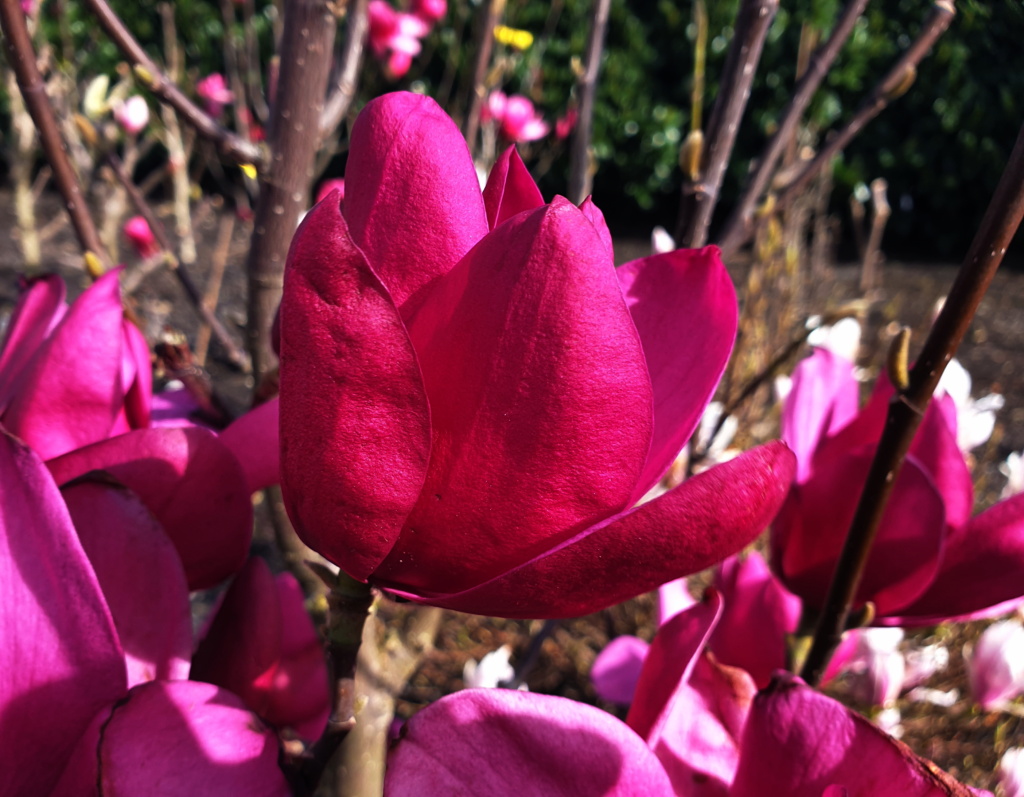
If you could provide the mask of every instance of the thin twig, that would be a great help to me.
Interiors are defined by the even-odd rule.
[[[174,108],[200,135],[214,143],[222,156],[241,164],[265,165],[264,154],[260,148],[223,127],[197,106],[166,76],[135,39],[121,20],[104,0],[84,0],[85,4],[122,53],[135,67],[136,76],[160,99]]]
[[[768,186],[777,165],[795,131],[804,112],[817,91],[843,46],[852,34],[857,20],[863,13],[870,0],[848,0],[828,40],[814,52],[786,107],[783,111],[776,131],[757,160],[757,167],[719,238],[720,247],[727,256],[736,250],[749,235],[756,205]]]
[[[65,206],[86,259],[87,266],[95,260],[89,271],[95,271],[98,264],[110,265],[84,198],[76,175],[68,159],[64,142],[58,128],[54,113],[46,94],[44,81],[37,67],[35,53],[28,31],[24,14],[18,0],[0,0],[0,27],[2,27],[5,53],[14,72],[26,107],[38,131],[40,144],[53,172],[54,180],[64,200]]]
[[[705,244],[712,217],[742,117],[745,110],[765,40],[779,5],[779,0],[743,0],[737,15],[734,34],[705,136],[705,166],[700,180],[686,180],[683,187],[676,238],[679,247],[698,248]]]
[[[218,429],[227,427],[232,419],[214,388],[212,380],[201,364],[196,361],[185,336],[178,330],[168,328],[163,331],[160,340],[153,349],[169,378],[180,380],[185,388],[199,406],[199,414],[206,423]]]
[[[471,153],[475,152],[475,146],[486,89],[485,84],[488,68],[493,50],[493,30],[499,22],[504,11],[505,0],[488,0],[483,12],[477,32],[476,60],[474,66],[468,109],[463,125],[463,133]]]
[[[1022,125],[1012,153],[981,224],[940,313],[909,376],[908,385],[891,400],[883,432],[829,588],[811,647],[801,674],[808,683],[817,684],[842,634],[887,503],[905,456],[946,366],[958,347],[1024,215],[1024,129]]]
[[[591,146],[594,108],[598,77],[610,10],[610,0],[593,0],[589,33],[583,70],[578,79],[579,114],[570,145],[570,165],[568,197],[574,204],[580,204],[592,191],[594,168]]]
[[[502,688],[518,689],[524,682],[539,660],[543,644],[553,633],[561,621],[548,619],[531,639],[529,645],[522,658],[515,669],[513,677],[510,681],[501,683]]]
[[[930,14],[917,38],[904,53],[890,71],[868,96],[845,126],[828,140],[820,152],[792,178],[779,197],[777,207],[781,211],[796,199],[810,180],[836,156],[860,131],[890,103],[908,90],[916,77],[916,67],[928,53],[936,41],[950,25],[955,14],[954,0],[936,0]]]
[[[353,0],[348,9],[346,34],[341,54],[333,66],[329,82],[330,90],[320,118],[320,133],[323,138],[332,134],[347,114],[355,95],[365,50],[365,42],[369,26],[368,17],[368,0]]]
[[[230,251],[230,246],[235,226],[235,215],[229,212],[223,214],[220,219],[218,239],[211,261],[210,271],[202,301],[204,306],[210,313],[215,315]],[[195,349],[196,362],[201,366],[205,365],[212,329],[204,320],[197,331]]]
[[[873,216],[862,262],[860,289],[863,293],[878,286],[879,276],[878,272],[882,261],[881,241],[884,230],[891,213],[891,209],[886,196],[887,182],[880,177],[871,182]]]

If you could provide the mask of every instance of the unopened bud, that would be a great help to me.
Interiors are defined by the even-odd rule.
[[[701,164],[703,155],[704,137],[702,131],[698,129],[690,132],[679,151],[679,166],[691,181],[695,181],[699,179],[701,172]]]
[[[903,325],[891,342],[887,358],[887,369],[889,378],[897,391],[905,391],[909,386],[909,352],[910,328]]]

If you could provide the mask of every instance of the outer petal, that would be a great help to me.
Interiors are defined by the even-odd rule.
[[[150,424],[152,397],[152,370],[150,352],[147,341],[137,326],[127,319],[121,319],[124,337],[123,362],[123,378],[122,389],[124,393],[124,410],[129,428],[147,428]]]
[[[722,617],[709,640],[709,648],[723,664],[741,668],[750,674],[760,689],[767,685],[773,672],[786,666],[786,635],[796,630],[802,608],[800,599],[791,593],[775,578],[758,552],[752,550],[742,561],[737,555],[724,561],[716,573],[714,584],[721,591],[725,605]]]
[[[65,300],[66,290],[63,280],[58,275],[49,275],[31,282],[20,296],[8,323],[6,334],[0,350],[0,415],[20,388],[22,374],[66,310]]]
[[[510,145],[498,158],[491,170],[483,195],[489,227],[492,229],[518,213],[542,206],[544,201],[540,191],[530,175],[515,147]]]
[[[447,272],[489,231],[487,217],[472,159],[461,132],[439,106],[429,97],[404,92],[385,95],[367,103],[352,129],[350,154],[346,166],[345,216],[354,240],[407,319],[419,302],[418,292],[437,277]]]
[[[286,507],[298,533],[308,545],[342,567],[352,577],[365,580],[389,553],[421,490],[430,452],[430,413],[416,354],[391,298],[351,239],[336,202],[324,202],[311,210],[294,238],[289,256],[281,314],[281,478]]]
[[[818,462],[808,483],[795,486],[773,525],[773,548],[777,554],[776,568],[787,587],[814,607],[822,604],[848,528],[853,517],[874,453],[874,446],[869,446],[831,462]],[[944,507],[941,496],[922,468],[912,457],[908,457],[899,474],[857,594],[857,602],[874,601],[878,615],[892,614],[911,603],[926,590],[939,569],[946,532]]]
[[[972,792],[860,716],[812,689],[786,673],[756,697],[744,731],[740,763],[730,797],[760,797],[767,794],[794,797],[820,797],[830,785],[843,787],[848,797],[969,797]]]
[[[92,470],[104,470],[135,493],[160,523],[176,547],[184,565],[190,589],[211,587],[238,570],[244,563],[252,532],[252,506],[244,475],[236,459],[211,431],[197,427],[139,430],[74,451],[47,464],[58,483],[63,484]]]
[[[603,214],[600,210],[594,203],[591,197],[588,196],[579,206],[580,211],[590,220],[596,231],[604,244],[609,259],[614,263],[614,249],[611,234]]]
[[[23,372],[23,383],[2,417],[5,427],[30,445],[45,460],[107,437],[123,404],[121,377],[123,337],[118,269],[106,274],[80,296],[48,338],[27,370]]]
[[[595,691],[602,700],[628,706],[632,702],[649,647],[648,643],[634,636],[624,635],[611,640],[595,659],[590,675]]]
[[[651,426],[650,384],[643,353],[611,268],[590,222],[571,204],[563,200],[513,218],[493,231],[436,286],[409,327],[419,357],[430,402],[434,437],[429,470],[423,491],[396,547],[376,573],[381,584],[447,591],[463,590],[499,574],[626,507],[648,450]]]
[[[566,617],[586,614],[619,602],[679,576],[704,569],[750,542],[764,529],[781,505],[795,466],[793,455],[780,441],[751,450],[733,460],[705,471],[656,499],[582,533],[529,562],[477,588],[453,595],[406,596],[421,602],[486,615],[510,617]]]
[[[280,483],[280,435],[279,398],[275,397],[244,414],[221,432],[220,439],[235,455],[245,473],[250,493]]]
[[[947,523],[951,526],[950,533],[955,536],[969,520],[973,510],[974,494],[972,477],[957,442],[955,424],[955,406],[949,396],[933,399],[915,436],[910,452],[932,479],[944,500]]]
[[[635,503],[659,480],[693,433],[722,376],[735,340],[738,312],[734,287],[720,259],[717,246],[699,250],[679,250],[626,263],[617,270],[622,290],[642,341],[654,393],[655,424],[650,453],[642,475],[631,497]]]
[[[288,797],[291,792],[278,765],[279,751],[276,736],[265,728],[235,695],[211,685],[188,681],[152,682],[136,687],[116,709],[102,733],[99,752],[100,790],[103,797],[162,797],[166,795],[190,795],[194,797],[224,797],[235,794],[250,797]]]
[[[62,493],[84,548],[95,570],[110,610],[125,654],[129,686],[156,679],[178,680],[188,678],[192,649],[192,624],[187,584],[180,558],[163,529],[137,497],[125,488],[104,483],[95,477],[85,477],[64,487]]]
[[[484,793],[496,797],[550,797],[554,795],[669,797],[674,792],[661,766],[640,738],[623,723],[601,710],[563,698],[508,690],[464,690],[443,698],[414,716],[404,727],[402,738],[389,757],[384,793],[393,797],[475,797]]]
[[[100,708],[120,698],[126,689],[124,657],[97,579],[80,544],[58,490],[36,454],[7,435],[0,433],[0,601],[5,609],[0,617],[0,747],[3,751],[3,794],[7,797],[31,797],[48,793],[59,777],[69,754]]]
[[[816,348],[810,356],[801,361],[793,373],[791,390],[784,405],[781,418],[781,436],[795,453],[798,461],[797,482],[803,482],[809,477],[815,452],[821,440],[846,426],[857,414],[859,402],[859,386],[853,374],[853,363],[825,348]]]

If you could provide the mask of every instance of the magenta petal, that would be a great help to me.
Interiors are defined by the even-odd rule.
[[[125,656],[129,687],[146,681],[184,679],[188,677],[192,650],[192,624],[187,584],[179,556],[163,529],[137,497],[127,489],[85,477],[63,488],[62,493],[84,548],[95,570],[112,615]]]
[[[495,229],[436,285],[410,326],[430,402],[433,436],[430,465],[422,493],[397,545],[376,574],[382,583],[416,587],[439,581],[437,571],[424,563],[437,562],[453,592],[482,582],[625,508],[648,451],[652,418],[650,384],[642,351],[611,266],[592,227],[575,206],[563,200],[517,216]],[[459,556],[459,568],[449,570],[447,556]]]
[[[788,499],[774,522],[772,531],[777,569],[787,587],[813,606],[821,607],[873,457],[875,448],[870,445],[833,461],[819,461],[807,483],[794,486]],[[925,591],[939,569],[946,532],[945,513],[942,498],[928,476],[912,456],[904,462],[883,517],[856,599],[858,603],[874,601],[878,615],[892,614],[913,601]]]
[[[518,213],[542,206],[545,201],[514,146],[510,146],[498,158],[491,170],[483,195],[489,226],[492,229]]]
[[[4,426],[31,446],[45,460],[108,437],[123,403],[121,376],[123,339],[119,279],[120,270],[114,270],[103,276],[77,299],[45,342],[28,368],[23,371],[22,383],[3,416]]]
[[[743,734],[740,764],[729,797],[761,797],[765,795],[786,795],[790,797],[820,797],[828,787],[844,787],[849,797],[969,797],[969,790],[860,716],[789,675],[782,675],[756,697]]]
[[[484,615],[527,618],[581,616],[655,588],[658,584],[702,570],[752,541],[768,525],[784,498],[795,466],[793,456],[783,443],[777,441],[751,450],[728,462],[705,471],[654,500],[585,531],[531,561],[476,588],[452,595],[406,596],[425,603]]]
[[[750,674],[760,689],[767,685],[774,671],[785,667],[787,662],[786,636],[796,630],[802,608],[800,599],[788,591],[771,573],[758,551],[752,551],[743,560],[737,555],[725,560],[716,573],[714,583],[721,593],[725,604],[722,617],[709,640],[709,648],[721,663],[742,669]]]
[[[436,278],[449,271],[490,229],[474,166],[462,134],[435,101],[428,97],[409,93],[393,93],[369,101],[353,126],[345,177],[346,188],[344,213],[354,240],[407,319],[419,302],[418,292]]]
[[[211,431],[197,427],[138,430],[79,449],[47,463],[56,481],[61,485],[92,470],[104,470],[135,493],[160,523],[174,544],[184,565],[190,589],[206,588],[218,583],[243,566],[252,534],[252,506],[244,474],[237,460]]]
[[[389,553],[420,492],[430,454],[430,413],[416,354],[389,295],[352,241],[336,203],[318,204],[307,216],[291,245],[281,312],[282,335],[280,403],[282,488],[290,517],[303,540],[355,578],[365,580]]]
[[[612,639],[596,657],[590,673],[590,677],[597,695],[603,700],[625,706],[632,703],[634,694],[649,647],[648,643],[634,636],[624,635]]]
[[[9,436],[0,432],[0,599],[4,607],[0,620],[0,747],[3,751],[3,794],[8,795],[47,795],[57,780],[71,751],[99,710],[122,696],[126,688],[124,659],[112,621],[95,575],[82,548],[56,486],[36,454]]]
[[[823,439],[846,426],[857,414],[859,403],[859,387],[853,373],[853,363],[825,348],[816,348],[811,355],[800,362],[793,373],[792,387],[783,408],[781,419],[782,437],[796,454],[798,462],[797,481],[802,482],[809,478],[815,452]]]
[[[127,319],[122,319],[124,342],[122,373],[123,377],[122,389],[124,393],[124,410],[130,429],[147,428],[150,424],[152,397],[152,369],[150,353],[147,341],[137,326]]]
[[[655,422],[651,448],[643,473],[631,498],[636,502],[660,479],[695,429],[722,376],[735,340],[738,312],[734,287],[715,246],[698,250],[679,250],[634,261],[616,269],[622,290],[641,339],[654,393]]]
[[[4,412],[11,399],[18,391],[22,374],[66,310],[64,300],[66,292],[63,280],[58,275],[49,275],[32,281],[22,293],[9,320],[5,337],[0,350],[0,415]]]
[[[386,797],[465,797],[547,797],[569,793],[597,797],[670,797],[674,794],[661,765],[639,737],[623,723],[597,708],[558,697],[498,689],[463,690],[433,703],[406,723],[402,737],[389,756],[385,785]]]
[[[220,439],[232,452],[238,460],[245,474],[250,493],[280,483],[280,467],[279,398],[275,397],[244,414],[220,433]]]
[[[276,737],[260,723],[235,695],[212,685],[188,681],[150,682],[132,689],[125,701],[118,705],[103,731],[99,753],[102,797],[162,797],[166,795],[188,795],[192,797],[226,797],[234,794],[249,797],[288,797],[291,792],[278,765],[279,750]]]
[[[955,423],[955,404],[948,395],[932,400],[916,434],[909,453],[922,467],[933,481],[943,498],[946,512],[946,521],[954,534],[968,522],[973,511],[974,493],[972,477],[957,442]],[[950,414],[953,420],[950,426]]]

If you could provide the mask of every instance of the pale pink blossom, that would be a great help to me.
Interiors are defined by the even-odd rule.
[[[375,56],[381,60],[386,60],[387,70],[392,78],[402,77],[410,68],[413,57],[419,54],[422,48],[421,39],[429,33],[430,27],[427,21],[416,15],[396,11],[386,0],[371,0],[368,7],[369,23],[369,45]]]
[[[124,131],[130,135],[137,135],[146,127],[149,121],[149,108],[144,98],[138,95],[134,95],[118,106],[114,113],[114,118]]]
[[[542,138],[550,132],[550,127],[537,112],[532,102],[521,94],[508,96],[499,91],[493,91],[489,96],[482,112],[483,121],[495,121],[502,137],[516,143],[532,141]]]
[[[196,87],[197,94],[203,101],[205,110],[210,116],[219,117],[225,106],[233,102],[235,95],[228,89],[226,81],[223,75],[219,73],[213,73],[199,81]]]

